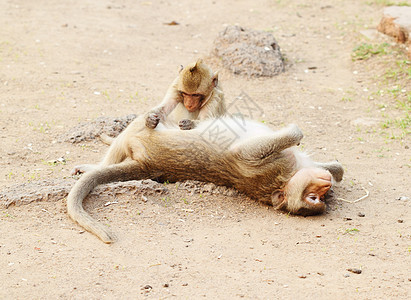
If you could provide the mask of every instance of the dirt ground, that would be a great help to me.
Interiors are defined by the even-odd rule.
[[[236,24],[249,28],[273,32],[286,59],[286,72],[272,78],[249,78],[221,69],[220,78],[229,104],[244,92],[265,111],[252,117],[275,129],[294,121],[305,133],[301,147],[319,161],[338,159],[344,166],[346,173],[324,215],[303,218],[286,214],[242,196],[188,192],[168,183],[169,194],[149,195],[146,201],[140,194],[112,196],[106,193],[86,203],[87,211],[111,228],[118,238],[116,243],[107,246],[67,218],[64,199],[0,208],[0,299],[48,299],[173,298],[193,299],[205,297],[213,299],[247,298],[252,299],[409,299],[411,288],[410,148],[409,115],[411,92],[411,71],[402,47],[395,46],[391,40],[370,30],[378,25],[386,1],[359,0],[337,1],[273,1],[218,0],[202,1],[95,1],[43,1],[0,0],[0,189],[29,181],[63,179],[76,164],[99,162],[107,147],[97,140],[78,144],[59,141],[59,136],[78,124],[104,116],[113,117],[144,113],[160,101],[180,66],[202,57],[216,70],[221,68],[219,60],[211,56],[213,41],[226,26]],[[361,60],[352,60],[353,50],[363,43],[385,47]],[[63,156],[67,163],[48,163]],[[355,203],[345,202],[360,199],[368,190],[369,196]],[[360,269],[361,275],[347,269]],[[173,21],[180,23],[173,26],[165,24]],[[110,201],[119,202],[105,206]]]

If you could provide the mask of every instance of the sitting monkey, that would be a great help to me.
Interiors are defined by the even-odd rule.
[[[189,130],[195,128],[199,122],[208,118],[215,118],[223,116],[226,112],[226,106],[224,100],[224,95],[218,80],[218,73],[213,73],[209,67],[199,58],[196,62],[191,64],[184,68],[182,67],[179,74],[170,86],[162,102],[148,113],[146,117],[146,126],[152,129],[154,129],[160,121],[177,124],[177,122],[181,130]]]
[[[224,116],[227,112],[224,98],[224,94],[218,80],[218,72],[213,73],[211,69],[199,58],[195,63],[191,63],[185,68],[181,67],[179,74],[175,79],[168,89],[162,102],[146,114],[146,126],[152,129],[154,129],[160,121],[165,122],[169,125],[178,124],[181,130],[189,130],[194,128],[198,125],[200,121],[210,118],[216,118]],[[100,137],[105,144],[111,145],[115,139],[103,133]]]
[[[262,124],[247,120],[240,124],[240,120],[233,118],[212,119],[202,122],[195,130],[183,131],[176,128],[168,128],[161,124],[155,129],[146,128],[144,115],[131,123],[119,139],[115,139],[118,146],[124,149],[126,156],[112,164],[100,165],[83,175],[70,191],[67,201],[68,215],[86,229],[93,233],[106,243],[113,242],[113,236],[104,226],[95,220],[84,210],[82,203],[85,197],[98,185],[118,181],[148,179],[160,177],[172,181],[195,180],[207,182],[234,188],[250,197],[294,214],[309,215],[322,213],[326,207],[323,197],[332,185],[333,180],[342,181],[343,169],[339,162],[317,163],[293,146],[299,145],[303,135],[296,125],[291,125],[278,131],[273,131]]]

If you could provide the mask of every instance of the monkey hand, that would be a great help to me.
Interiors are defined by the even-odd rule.
[[[190,130],[194,128],[195,126],[194,122],[192,120],[186,119],[184,119],[179,121],[179,126],[181,130]]]
[[[146,118],[146,127],[150,128],[151,129],[155,129],[158,124],[160,120],[160,118],[158,114],[154,113],[148,113],[147,117]]]

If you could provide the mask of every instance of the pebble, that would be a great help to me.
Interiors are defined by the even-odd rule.
[[[149,285],[145,285],[142,289],[143,290],[151,290],[152,288],[153,287]]]
[[[360,212],[358,214],[359,217],[365,217],[365,214]]]
[[[355,268],[350,268],[346,270],[355,274],[361,274],[362,272],[362,270]]]
[[[410,200],[408,199],[410,198],[405,196],[401,196],[397,198],[397,200],[404,201]]]

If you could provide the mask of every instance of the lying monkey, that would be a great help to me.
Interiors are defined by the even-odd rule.
[[[196,180],[232,187],[253,198],[294,214],[309,215],[322,213],[326,206],[323,197],[330,188],[333,180],[342,181],[343,169],[339,162],[316,163],[295,147],[301,141],[303,134],[296,125],[290,125],[278,131],[273,131],[261,123],[231,118],[212,119],[205,121],[193,130],[183,131],[177,128],[167,128],[160,123],[156,129],[146,128],[144,116],[135,120],[129,126],[127,135],[120,139],[123,148],[127,150],[128,158],[118,163],[110,165],[100,165],[92,167],[76,183],[68,195],[67,206],[69,216],[87,230],[93,233],[106,243],[113,242],[113,236],[104,226],[92,218],[83,208],[82,203],[86,196],[98,185],[118,181],[148,179],[161,177],[170,181]]]

